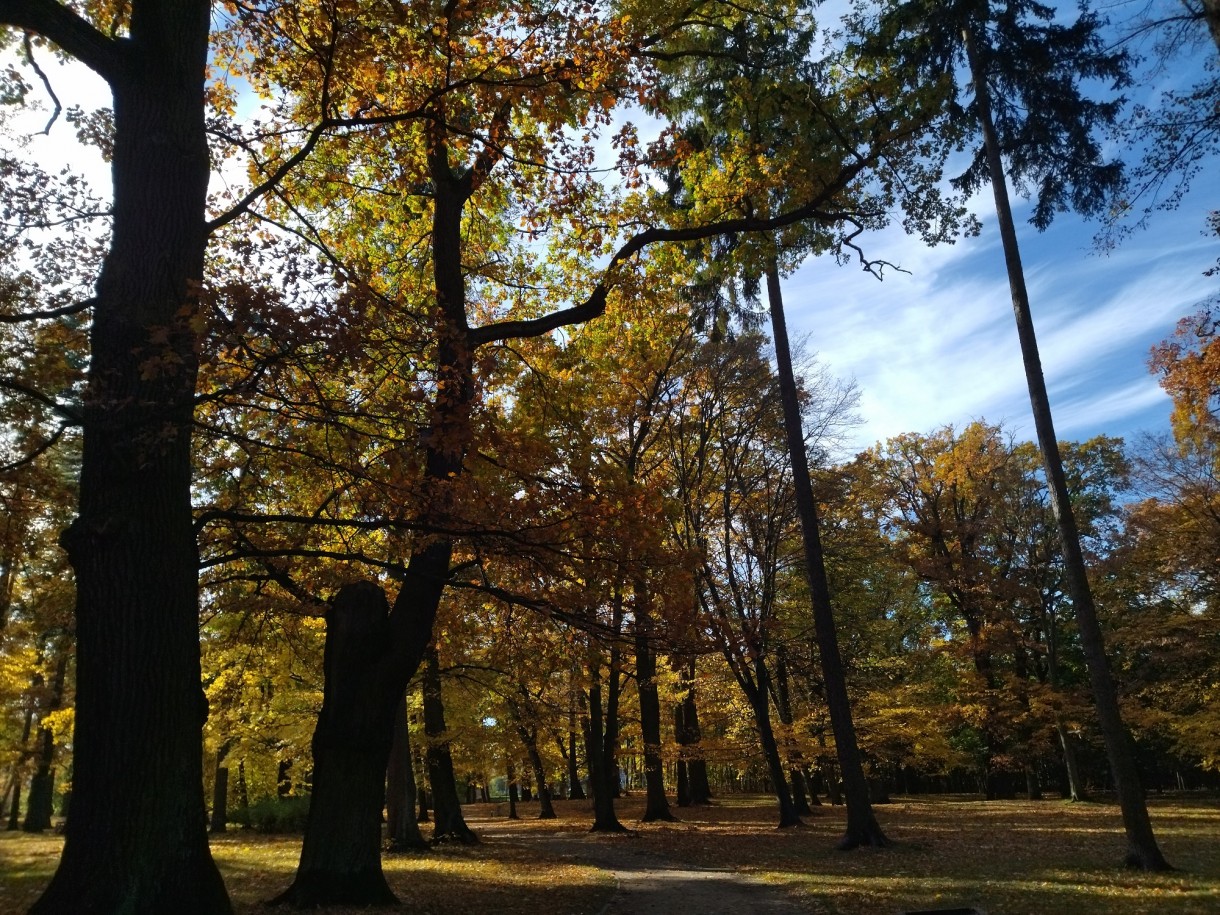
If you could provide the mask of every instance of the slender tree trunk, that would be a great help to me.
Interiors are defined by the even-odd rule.
[[[760,743],[779,808],[779,828],[784,828],[803,825],[793,801],[785,774],[778,743],[775,737],[771,721],[770,708],[771,679],[764,658],[759,654],[753,661],[754,680],[752,684],[746,677],[739,677],[739,681],[751,706],[759,733]]]
[[[527,751],[540,803],[539,819],[553,819],[557,818],[552,802],[550,787],[546,779],[546,773],[538,747],[536,731],[518,723],[518,733]]]
[[[781,293],[778,267],[772,262],[767,271],[767,286],[777,364],[777,371],[792,469],[796,506],[801,525],[807,575],[809,580],[815,633],[823,672],[824,689],[834,735],[847,808],[847,827],[838,847],[845,850],[863,845],[884,846],[889,844],[874,815],[859,753],[838,641],[818,526],[817,510],[812,490],[796,383],[794,375]]]
[[[455,840],[464,844],[478,843],[478,836],[466,825],[462,811],[447,736],[438,655],[434,644],[426,650],[423,680],[423,702],[425,730],[428,740],[426,753],[429,781],[431,785],[434,823],[432,843]]]
[[[776,650],[776,670],[774,680],[774,699],[781,722],[789,736],[785,738],[785,754],[788,764],[792,801],[799,816],[811,816],[813,812],[806,798],[806,788],[802,768],[802,756],[791,734],[795,719],[792,710],[785,651],[781,644]]]
[[[568,795],[571,800],[585,800],[586,796],[580,778],[579,762],[577,756],[578,751],[577,724],[575,701],[572,700],[569,707],[569,728],[567,738],[567,755]]]
[[[649,643],[651,620],[650,600],[646,584],[637,583],[635,587],[636,597],[636,658],[637,684],[644,755],[646,790],[646,803],[641,822],[673,821],[677,819],[670,810],[665,791],[662,756],[661,717],[660,704],[656,678],[657,664],[655,649]]]
[[[26,816],[22,827],[25,832],[40,832],[50,828],[52,824],[54,784],[54,736],[49,728],[41,727],[39,732],[36,768],[31,783]],[[58,654],[55,671],[52,677],[49,696],[41,714],[43,720],[48,714],[59,709],[62,703],[68,657],[66,646],[59,644],[54,647]]]
[[[211,6],[206,0],[136,0],[129,7],[129,35],[111,40],[58,4],[3,4],[0,22],[37,30],[103,76],[113,92],[112,236],[97,284],[92,317],[88,385],[83,402],[83,442],[77,518],[60,536],[76,580],[77,697],[75,711],[73,797],[59,869],[32,911],[41,915],[128,911],[212,915],[230,911],[228,897],[207,845],[201,745],[207,706],[200,685],[197,586],[198,557],[191,507],[191,440],[197,336],[191,326],[203,273],[209,159],[204,124],[204,84]]]
[[[427,843],[422,836],[416,816],[417,787],[415,777],[405,692],[394,715],[393,737],[386,778],[386,815],[389,852],[400,852],[427,849]]]
[[[1067,588],[1074,609],[1100,725],[1117,791],[1127,838],[1126,865],[1152,871],[1170,869],[1156,842],[1141,785],[1130,737],[1122,717],[1080,544],[1080,539],[1069,496],[1039,354],[998,141],[991,112],[988,87],[972,33],[968,28],[963,34],[974,85],[1016,321],[1037,436],[1061,544]]]
[[[292,779],[291,775],[292,763],[292,759],[280,759],[277,764],[276,790],[278,798],[283,799],[292,796]]]
[[[701,746],[701,734],[696,697],[696,659],[693,655],[687,663],[687,667],[683,677],[684,687],[682,702],[680,706],[684,732],[688,740],[684,748],[689,782],[690,804],[694,806],[708,805],[713,797],[708,776],[707,765]]]
[[[596,652],[591,652],[590,667],[590,685],[588,699],[588,727],[586,737],[589,767],[589,783],[594,803],[594,822],[590,830],[601,832],[623,832],[627,830],[618,819],[614,807],[615,792],[611,780],[617,781],[617,770],[614,747],[612,718],[617,717],[617,706],[613,690],[603,718],[600,660]],[[616,677],[612,664],[611,676]]]
[[[244,826],[248,827],[250,822],[249,813],[249,799],[247,782],[245,777],[244,760],[239,761],[237,780],[237,795],[239,815],[239,820]]]
[[[512,820],[516,820],[520,819],[517,811],[518,793],[516,779],[516,771],[515,764],[509,759],[506,768],[506,773],[508,785],[508,819]]]
[[[17,831],[20,827],[21,791],[23,778],[22,773],[18,770],[13,780],[11,794],[11,804],[7,824],[7,831]]]
[[[1068,785],[1069,799],[1073,802],[1082,802],[1088,800],[1079,768],[1073,737],[1062,721],[1056,720],[1056,730],[1061,746]]]

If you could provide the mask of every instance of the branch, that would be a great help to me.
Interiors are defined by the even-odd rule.
[[[23,38],[23,47],[27,62],[41,81],[47,93],[54,104],[54,109],[41,134],[49,136],[51,128],[62,112],[62,105],[48,77],[35,60],[32,43],[30,39],[30,33],[26,32]]]
[[[30,453],[20,459],[4,465],[0,465],[0,473],[6,473],[34,463],[40,456],[54,448],[73,424],[67,423],[61,423],[52,436]]]
[[[51,310],[27,312],[21,312],[13,314],[0,314],[0,324],[7,324],[20,323],[28,321],[53,319],[82,312],[92,307],[96,303],[96,299],[88,299],[74,304]]]
[[[524,337],[537,337],[561,327],[585,322],[604,314],[608,292],[615,285],[611,274],[618,265],[629,260],[649,245],[664,242],[694,241],[720,235],[769,231],[803,221],[815,219],[829,224],[855,217],[874,215],[822,210],[824,204],[848,185],[865,167],[861,161],[843,169],[837,180],[822,190],[815,199],[798,208],[771,218],[743,217],[686,228],[650,228],[631,237],[613,256],[603,272],[603,277],[587,300],[581,304],[533,319],[505,321],[470,329],[469,338],[470,346],[476,347],[486,343]]]
[[[0,26],[11,26],[34,33],[54,43],[66,53],[96,72],[109,83],[115,81],[119,75],[123,59],[120,42],[106,36],[74,11],[53,0],[0,0]]]
[[[60,403],[50,396],[10,377],[0,376],[0,390],[5,390],[22,395],[38,402],[71,425],[80,425],[84,422],[82,416],[71,408]]]

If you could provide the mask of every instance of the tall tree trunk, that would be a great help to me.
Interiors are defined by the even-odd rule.
[[[682,701],[679,706],[683,733],[686,739],[682,752],[686,763],[688,779],[689,803],[693,806],[702,806],[710,803],[713,797],[708,776],[707,765],[701,746],[701,734],[696,697],[696,658],[692,655],[689,659],[683,675],[683,688]]]
[[[578,743],[577,730],[577,691],[574,686],[570,689],[569,704],[567,746],[567,753],[568,797],[573,800],[585,800],[586,796],[581,782],[579,764],[577,756]]]
[[[229,768],[221,764],[223,757],[218,756],[218,762],[216,767],[213,788],[212,809],[209,824],[209,834],[224,834],[227,829],[227,801],[229,777]]]
[[[789,736],[785,741],[785,754],[788,764],[792,800],[798,815],[805,816],[812,815],[813,811],[807,801],[805,780],[802,769],[803,762],[802,757],[793,737]],[[774,699],[780,718],[786,732],[791,735],[795,719],[792,710],[785,650],[782,644],[776,648],[776,670],[774,680]]]
[[[389,852],[397,852],[426,849],[427,844],[420,831],[416,817],[417,788],[415,778],[405,692],[394,715],[392,743],[386,776],[386,815]]]
[[[657,663],[655,648],[650,644],[651,616],[650,598],[646,583],[637,582],[635,586],[636,606],[636,630],[635,637],[637,685],[643,745],[646,787],[646,802],[642,822],[673,821],[677,819],[671,812],[665,792],[663,763],[661,753],[662,748],[660,703],[656,679]]]
[[[546,779],[545,769],[538,747],[536,730],[518,722],[517,728],[519,736],[527,751],[540,803],[539,819],[553,819],[557,818],[552,802],[550,787]]]
[[[231,911],[228,898],[207,846],[201,744],[207,707],[200,685],[196,544],[191,507],[191,440],[197,335],[192,328],[206,247],[205,205],[210,166],[204,124],[204,86],[211,4],[205,0],[133,0],[126,37],[107,38],[60,3],[0,3],[0,21],[42,34],[105,78],[113,92],[112,235],[96,287],[92,318],[77,518],[61,535],[76,582],[77,693],[74,738],[74,794],[59,868],[32,911],[40,915],[127,911],[215,914]]]
[[[23,779],[23,774],[19,769],[15,774],[12,782],[11,801],[7,823],[7,831],[17,831],[20,827],[21,792]]]
[[[999,143],[992,116],[988,87],[972,31],[964,29],[963,36],[972,76],[1006,264],[1014,312],[1037,436],[1063,553],[1065,579],[1075,613],[1101,729],[1117,792],[1127,838],[1126,865],[1152,871],[1170,869],[1154,837],[1129,735],[1122,717],[1080,544],[1080,539],[1070,500],[1044,378],[1008,194]]]
[[[438,654],[435,645],[430,645],[425,656],[423,683],[423,701],[425,732],[428,739],[426,754],[429,782],[431,786],[434,824],[432,842],[455,840],[465,844],[478,843],[478,836],[465,824],[447,737]]]
[[[795,501],[801,525],[806,569],[810,587],[814,627],[823,673],[824,688],[834,736],[847,809],[847,826],[838,848],[849,849],[863,845],[886,846],[888,842],[874,815],[858,748],[836,630],[805,446],[800,407],[794,375],[781,293],[778,267],[773,261],[767,269],[767,288],[787,442],[792,466]]]
[[[323,703],[312,740],[314,772],[312,795],[300,862],[292,885],[271,902],[303,908],[327,905],[380,905],[398,902],[384,879],[381,864],[381,813],[385,796],[385,778],[394,724],[393,718],[402,694],[391,691],[398,681],[398,671],[389,670],[389,608],[382,588],[368,581],[343,586],[327,613]]]
[[[590,830],[602,832],[626,832],[625,828],[618,819],[614,808],[615,790],[610,780],[617,782],[617,768],[612,735],[615,728],[611,720],[617,717],[616,691],[611,690],[609,707],[603,714],[600,657],[597,652],[590,652],[590,685],[588,697],[588,724],[586,738],[589,767],[589,783],[594,803],[594,822]],[[612,664],[611,677],[616,675]]]
[[[803,825],[790,793],[778,744],[772,727],[770,711],[770,699],[771,679],[765,660],[760,654],[755,657],[753,663],[753,682],[741,675],[738,679],[751,706],[759,733],[760,744],[779,807],[779,827],[784,828]]]
[[[54,782],[54,736],[51,730],[45,726],[40,728],[36,758],[36,768],[31,783],[26,815],[22,828],[25,832],[42,832],[52,826]],[[56,666],[48,695],[39,717],[45,723],[46,715],[59,709],[62,703],[68,659],[68,652],[62,639],[51,649],[57,653]]]

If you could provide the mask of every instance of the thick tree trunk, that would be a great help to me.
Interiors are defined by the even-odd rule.
[[[386,810],[388,850],[392,852],[414,851],[427,848],[427,843],[422,836],[416,817],[417,788],[414,771],[405,693],[395,713],[393,727],[393,738],[386,776]]]
[[[38,31],[105,77],[113,91],[112,238],[95,291],[77,518],[61,536],[76,582],[77,693],[74,738],[74,794],[60,866],[33,911],[37,913],[166,912],[213,915],[230,911],[228,898],[207,846],[200,733],[207,709],[200,685],[196,548],[191,506],[191,437],[197,336],[190,326],[203,269],[209,160],[204,125],[204,81],[211,4],[203,0],[136,0],[130,6],[129,35],[113,40],[95,32],[58,4],[3,4],[0,21]]]
[[[382,589],[369,581],[343,586],[327,614],[323,704],[313,736],[313,790],[301,857],[293,884],[272,902],[305,909],[325,905],[384,905],[398,902],[383,877],[381,865],[381,813],[385,796],[385,778],[393,731],[393,717],[402,697],[392,689],[399,681],[396,676],[385,676],[390,651],[388,605]]]
[[[778,268],[773,262],[767,269],[767,286],[786,436],[792,468],[795,500],[802,531],[806,570],[810,586],[815,635],[822,667],[826,699],[833,730],[847,808],[847,828],[838,846],[845,850],[863,845],[884,846],[889,843],[874,816],[859,752],[837,636],[819,531],[817,511],[811,484],[799,403],[791,356],[781,293]]]
[[[447,738],[439,663],[436,647],[432,645],[426,650],[423,681],[423,701],[425,732],[428,739],[426,754],[428,773],[432,794],[434,828],[431,840],[433,843],[455,840],[464,844],[478,843],[478,837],[466,824],[462,813],[452,759]]]
[[[1037,436],[1063,553],[1064,571],[1087,665],[1100,726],[1117,791],[1127,839],[1126,865],[1152,871],[1170,869],[1155,839],[1126,725],[1123,721],[1086,569],[1052,418],[1008,194],[1000,148],[991,113],[989,91],[973,35],[969,29],[962,32],[971,70],[1009,281],[1012,300]]]

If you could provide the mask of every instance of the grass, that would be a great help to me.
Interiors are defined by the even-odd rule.
[[[737,870],[764,879],[791,895],[808,912],[822,913],[899,912],[910,909],[978,907],[993,915],[1064,912],[1073,915],[1143,915],[1147,913],[1208,913],[1220,911],[1220,799],[1191,797],[1150,800],[1153,823],[1166,856],[1179,870],[1161,875],[1122,870],[1123,835],[1117,808],[1107,804],[1066,804],[1056,800],[987,802],[958,797],[901,798],[876,810],[895,847],[883,850],[833,851],[844,821],[842,808],[825,808],[802,829],[776,830],[774,803],[759,797],[729,797],[708,808],[679,811],[682,823],[636,825],[642,799],[631,798],[619,803],[620,817],[636,831],[631,837],[606,837],[598,841],[630,843],[634,852],[701,866]],[[468,821],[485,839],[475,847],[444,846],[426,854],[387,857],[385,868],[390,883],[411,912],[450,915],[469,912],[568,915],[599,912],[613,893],[614,877],[551,844],[543,847],[532,839],[586,830],[591,818],[588,803],[558,801],[559,821],[505,821],[503,804],[466,807]],[[213,851],[239,913],[253,913],[291,881],[299,852],[299,837],[267,837],[239,831],[213,840]],[[0,913],[24,911],[51,876],[62,839],[0,832]],[[521,804],[522,816],[529,817],[537,805]]]

